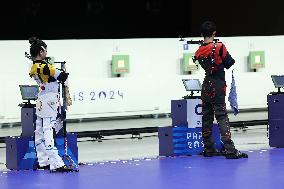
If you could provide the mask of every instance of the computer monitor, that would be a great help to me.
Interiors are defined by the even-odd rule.
[[[38,98],[39,88],[37,85],[19,85],[21,93],[22,99],[23,100],[36,100]]]
[[[284,87],[284,75],[271,75],[271,77],[275,87],[277,88],[281,88]]]
[[[202,86],[201,85],[200,81],[197,79],[182,79],[183,83],[185,87],[186,91],[201,91]]]

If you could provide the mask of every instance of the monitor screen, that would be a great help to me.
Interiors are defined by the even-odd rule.
[[[38,95],[39,89],[40,88],[36,85],[19,85],[21,93],[22,99],[25,100],[36,100]]]
[[[271,77],[275,87],[277,88],[280,87],[284,87],[284,75],[271,75]]]
[[[202,89],[200,81],[197,79],[184,79],[182,80],[185,87],[186,91],[201,91],[201,87]]]

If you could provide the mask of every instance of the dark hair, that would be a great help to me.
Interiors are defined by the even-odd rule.
[[[31,37],[30,39],[29,37],[29,43],[31,44],[30,49],[30,53],[33,58],[34,58],[39,54],[41,50],[43,50],[47,48],[47,45],[41,40],[35,37]]]
[[[214,22],[210,21],[206,21],[202,23],[201,28],[201,33],[203,37],[211,37],[214,31],[216,31],[216,26]]]

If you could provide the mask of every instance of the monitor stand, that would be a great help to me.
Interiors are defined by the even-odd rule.
[[[270,92],[271,95],[284,94],[284,92],[281,92],[281,89],[280,91],[281,87],[276,88],[279,90],[276,92]]]
[[[187,95],[182,98],[185,99],[198,99],[201,97],[199,96],[194,96],[194,91],[190,91],[190,95]]]
[[[23,108],[32,108],[36,107],[36,105],[31,103],[31,101],[29,100],[26,102],[24,102],[18,105],[19,106]]]

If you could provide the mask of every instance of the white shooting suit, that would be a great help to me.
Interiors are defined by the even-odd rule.
[[[50,165],[51,170],[64,166],[64,163],[62,159],[58,154],[58,151],[54,144],[53,129],[56,123],[56,119],[60,102],[58,90],[59,85],[57,79],[61,71],[57,70],[54,65],[47,64],[42,61],[35,61],[32,67],[30,72],[30,76],[34,78],[37,82],[40,87],[40,91],[38,95],[36,106],[36,114],[37,116],[35,134],[35,143],[38,161],[40,167]]]

